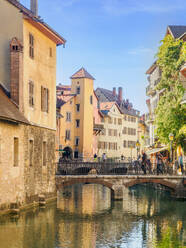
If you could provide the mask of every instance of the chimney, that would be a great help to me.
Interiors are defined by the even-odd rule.
[[[38,0],[30,0],[30,8],[32,13],[37,17],[38,15]]]
[[[11,98],[19,107],[20,111],[24,112],[23,111],[23,79],[22,75],[23,71],[23,47],[20,41],[15,37],[11,40],[10,47],[10,92]]]
[[[122,87],[119,87],[118,90],[118,102],[121,103],[123,99],[122,91]]]
[[[116,96],[116,87],[113,87],[113,93],[112,93],[115,98]]]

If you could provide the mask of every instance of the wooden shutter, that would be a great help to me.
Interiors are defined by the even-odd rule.
[[[49,112],[49,89],[46,89],[46,112]]]
[[[45,87],[41,86],[41,111],[44,111],[44,88]]]

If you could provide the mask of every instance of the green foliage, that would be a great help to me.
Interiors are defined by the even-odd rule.
[[[159,241],[157,246],[155,247],[158,248],[181,248],[184,246],[182,246],[180,241],[179,240],[178,235],[176,231],[177,230],[171,230],[171,228],[169,228],[165,231],[167,232],[162,233],[162,237],[161,241]]]
[[[158,52],[157,57],[157,63],[161,70],[161,79],[157,87],[158,90],[162,90],[162,95],[160,98],[156,111],[156,118],[155,122],[156,126],[156,133],[162,143],[169,143],[169,133],[173,133],[175,138],[174,139],[174,143],[183,145],[183,140],[185,136],[185,133],[180,133],[179,131],[183,126],[186,122],[186,110],[185,106],[180,104],[181,101],[184,94],[184,89],[182,84],[180,80],[180,70],[182,66],[186,60],[186,44],[181,40],[174,40],[169,34],[163,40]]]

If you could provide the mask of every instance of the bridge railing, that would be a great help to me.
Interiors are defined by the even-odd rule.
[[[166,165],[162,165],[162,167],[158,171],[155,164],[151,165],[146,164],[144,167],[139,161],[135,161],[131,163],[127,162],[84,162],[70,161],[72,162],[66,161],[68,162],[62,162],[57,164],[57,172],[55,172],[59,175],[86,175],[90,174],[107,175],[139,175],[148,174],[152,175],[161,174],[167,174],[172,175],[173,171],[171,167]]]

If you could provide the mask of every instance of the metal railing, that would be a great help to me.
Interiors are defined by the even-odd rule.
[[[129,162],[112,162],[114,163],[106,162],[75,162],[77,161],[58,163],[57,166],[57,170],[56,174],[59,175],[88,175],[92,174],[103,175],[157,175],[172,175],[173,173],[173,167],[170,165],[162,163],[163,164],[157,167],[155,164],[152,164],[148,162],[144,165],[140,161],[136,160],[137,161]]]

